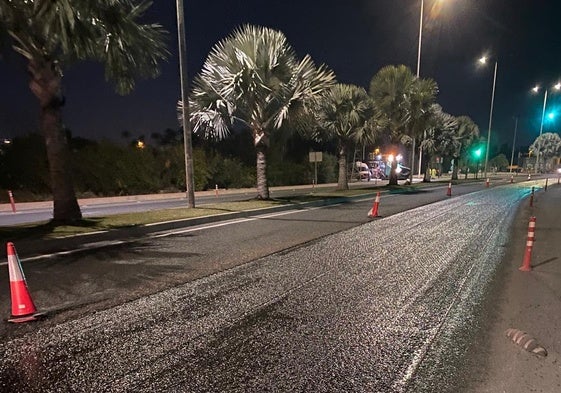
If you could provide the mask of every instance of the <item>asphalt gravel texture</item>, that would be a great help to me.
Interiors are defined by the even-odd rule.
[[[0,344],[0,390],[8,392],[299,392],[437,392],[455,391],[454,377],[470,340],[470,332],[477,328],[478,308],[500,263],[517,205],[528,193],[528,188],[510,185],[453,198],[381,219],[167,290],[52,327],[47,327]]]

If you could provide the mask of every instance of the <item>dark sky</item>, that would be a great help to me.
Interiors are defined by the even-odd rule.
[[[483,135],[487,134],[493,74],[493,63],[484,68],[476,68],[476,59],[484,52],[499,60],[492,137],[494,144],[512,144],[515,115],[520,118],[517,145],[529,144],[538,134],[544,94],[530,95],[530,88],[537,83],[550,87],[561,75],[561,1],[554,0],[443,0],[441,9],[434,8],[435,0],[425,0],[425,12],[420,76],[436,79],[440,90],[438,100],[446,112],[456,115],[469,115],[479,125]],[[308,52],[318,64],[325,63],[334,70],[339,82],[356,84],[367,88],[372,77],[382,66],[390,64],[405,64],[416,72],[420,0],[185,0],[189,77],[198,72],[212,46],[236,27],[245,23],[264,25],[282,30],[301,58]],[[156,0],[147,19],[160,22],[170,33],[168,42],[173,56],[162,67],[162,75],[154,80],[140,81],[132,94],[122,97],[113,93],[113,84],[104,82],[102,66],[88,63],[77,64],[66,70],[63,82],[67,102],[64,112],[64,121],[74,135],[94,139],[108,138],[119,140],[122,131],[127,130],[133,135],[148,135],[169,128],[178,129],[175,106],[180,93],[177,53],[175,0]],[[28,90],[24,64],[15,53],[4,55],[0,62],[0,137],[11,137],[35,130],[38,116],[37,102]],[[559,121],[546,124],[545,131],[558,131],[561,124],[561,115]],[[547,108],[552,108],[561,102],[551,93]]]

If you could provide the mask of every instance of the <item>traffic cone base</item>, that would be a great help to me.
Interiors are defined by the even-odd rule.
[[[39,319],[44,317],[47,315],[44,313],[35,313],[30,315],[17,317],[12,317],[8,319],[8,322],[15,323],[20,323],[38,320]]]

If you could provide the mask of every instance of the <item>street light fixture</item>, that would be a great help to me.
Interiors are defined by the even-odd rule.
[[[498,61],[495,61],[493,79],[493,83],[491,101],[489,119],[488,130],[486,151],[485,155],[484,176],[485,180],[487,177],[488,163],[489,157],[490,143],[490,139],[492,123],[493,112],[495,95],[496,82],[498,63]],[[485,55],[479,59],[479,63],[483,64],[483,65],[487,63],[488,59]]]
[[[538,173],[540,165],[541,142],[541,138],[543,130],[544,121],[547,102],[548,94],[548,89],[545,89],[544,93],[544,97],[540,127],[540,131],[539,133],[537,150],[536,154],[536,158],[535,173]],[[540,85],[537,85],[531,89],[534,93],[538,93],[540,89]],[[556,90],[561,90],[561,83],[559,82],[552,87]]]

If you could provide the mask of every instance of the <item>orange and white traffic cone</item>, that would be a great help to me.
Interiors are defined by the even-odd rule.
[[[510,183],[514,183],[514,177],[512,174],[510,178]]]
[[[487,189],[489,187],[490,183],[490,181],[488,177],[486,180],[486,184],[485,182]]]
[[[17,323],[32,321],[37,319],[45,314],[37,313],[37,310],[31,298],[25,279],[22,268],[13,243],[9,242],[7,245],[7,251],[12,307],[11,318],[7,321]]]
[[[533,216],[530,218],[525,252],[522,265],[518,270],[527,272],[532,270],[531,263],[531,256],[533,248],[533,245],[535,237],[535,232],[536,218]]]
[[[447,194],[445,195],[449,196],[452,196],[452,186],[451,182],[449,182],[447,190]]]
[[[378,209],[380,201],[380,192],[377,192],[377,193],[373,206],[369,211],[368,213],[368,217],[373,218],[379,217],[378,213]]]

